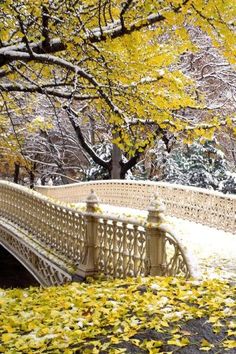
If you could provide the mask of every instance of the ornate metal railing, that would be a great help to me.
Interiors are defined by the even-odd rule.
[[[162,182],[140,181],[116,180],[109,180],[107,181],[96,181],[79,183],[53,187],[37,187],[37,190],[42,193],[58,200],[75,203],[85,201],[89,191],[93,188],[98,196],[101,203],[134,208],[143,210],[147,210],[150,200],[155,193],[158,192],[166,207],[166,214],[178,217],[227,231],[234,233],[236,232],[236,195],[226,195],[222,193],[194,187],[184,186]]]
[[[172,275],[195,276],[196,272],[191,263],[191,259],[187,256],[176,235],[164,225],[163,213],[164,209],[157,194],[147,209],[149,214],[146,219],[139,221],[135,219],[99,213],[97,196],[93,192],[89,191],[86,201],[86,208],[84,212],[68,207],[64,204],[52,200],[38,193],[23,187],[8,182],[0,181],[0,243],[18,258],[38,280],[42,285],[60,284],[78,277],[83,278],[89,275],[95,276],[102,273],[115,277],[120,277],[144,275]]]

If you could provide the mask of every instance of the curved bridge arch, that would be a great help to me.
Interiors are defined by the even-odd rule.
[[[20,255],[19,254],[14,247],[10,247],[9,242],[6,243],[2,240],[9,237],[9,233],[4,230],[4,228],[0,227],[0,245],[8,252],[25,268],[34,278],[39,284],[44,286],[46,285],[43,278],[40,277],[34,270],[31,263],[27,261],[27,259]]]
[[[63,271],[54,264],[47,259],[41,252],[40,254],[39,248],[28,242],[23,239],[27,236],[18,230],[13,231],[14,227],[4,224],[1,220],[0,227],[0,244],[20,262],[31,274],[38,282],[40,285],[45,286],[61,284],[72,279],[71,275]]]

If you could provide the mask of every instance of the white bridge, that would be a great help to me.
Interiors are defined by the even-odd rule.
[[[106,181],[88,182],[56,187],[37,187],[37,191],[4,181],[0,181],[0,244],[16,257],[32,274],[43,286],[62,284],[68,281],[82,279],[88,276],[98,276],[102,274],[113,277],[118,277],[154,275],[179,275],[188,277],[197,275],[198,270],[187,250],[183,248],[175,230],[164,222],[164,210],[167,215],[175,216],[234,233],[236,229],[236,197],[197,188],[179,186],[166,183],[110,180]],[[104,204],[147,211],[145,216],[141,218],[102,212],[100,206]],[[82,209],[77,208],[75,203],[85,203]]]

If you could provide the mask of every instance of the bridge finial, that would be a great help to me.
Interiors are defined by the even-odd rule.
[[[87,207],[87,211],[90,212],[95,212],[99,202],[99,200],[96,194],[92,188],[90,192],[90,193],[87,198],[86,201]]]
[[[153,222],[162,223],[164,220],[164,213],[166,209],[166,208],[158,192],[155,192],[155,193],[152,199],[148,208],[149,216],[148,215],[149,222]]]

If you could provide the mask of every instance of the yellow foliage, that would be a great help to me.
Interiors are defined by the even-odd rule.
[[[128,342],[136,348],[153,354],[165,351],[165,346],[172,346],[176,350],[180,347],[187,347],[192,345],[192,332],[181,329],[181,324],[186,323],[189,319],[208,318],[211,323],[224,321],[224,328],[228,334],[222,342],[217,344],[219,352],[225,348],[235,348],[235,341],[232,336],[236,326],[234,320],[226,320],[224,312],[225,304],[233,304],[233,311],[236,311],[235,303],[235,287],[219,280],[197,281],[189,281],[179,278],[171,278],[150,277],[146,278],[133,278],[104,281],[92,281],[88,283],[72,283],[60,287],[38,288],[2,290],[0,291],[1,305],[0,320],[1,324],[0,331],[0,353],[13,353],[19,351],[23,353],[36,353],[46,351],[55,353],[98,353],[102,351],[109,353],[127,353],[125,343]],[[203,351],[208,351],[215,348],[215,344],[209,342],[203,337],[196,345]],[[161,335],[161,340],[144,335],[151,330],[152,335]],[[175,315],[182,322],[172,322]],[[214,306],[214,300],[216,293],[218,307]]]
[[[137,148],[141,153],[146,147],[141,145],[141,139],[151,144],[153,137],[147,128],[143,128],[144,136],[140,138],[140,126],[148,120],[155,122],[171,132],[182,132],[187,142],[202,135],[206,140],[211,138],[215,128],[204,129],[200,126],[195,130],[183,119],[174,120],[174,113],[185,108],[203,108],[202,99],[196,99],[196,89],[192,80],[175,68],[184,52],[197,50],[188,32],[188,25],[200,27],[211,39],[212,43],[224,54],[229,62],[235,63],[236,43],[235,29],[236,8],[233,0],[198,0],[186,1],[180,0],[146,1],[136,0],[124,12],[124,1],[103,2],[90,0],[80,1],[71,6],[69,1],[27,0],[5,0],[1,5],[0,20],[0,35],[5,47],[16,44],[27,47],[25,51],[19,49],[19,55],[23,53],[29,55],[28,46],[40,45],[36,52],[30,59],[13,61],[17,70],[9,71],[5,78],[14,84],[27,85],[43,94],[47,88],[51,96],[55,84],[59,102],[56,107],[63,106],[64,102],[60,95],[67,95],[70,100],[76,100],[76,95],[88,97],[90,108],[102,113],[115,131],[125,131],[113,141],[132,155]],[[42,52],[40,57],[37,52],[42,46],[41,42],[48,39],[59,42],[64,46],[57,51]],[[27,127],[32,133],[41,128],[51,129],[50,123],[35,122]],[[19,108],[12,98],[3,93],[3,97],[10,105],[11,110],[19,113]],[[43,17],[42,12],[43,7],[48,11],[46,34],[42,30]],[[135,119],[138,126],[136,130],[129,127]],[[235,130],[229,116],[227,124]],[[211,120],[211,111],[206,118],[206,123]],[[9,69],[7,61],[3,69]],[[121,16],[125,22],[122,28]],[[150,24],[156,15],[157,20]],[[30,111],[30,103],[26,109]],[[61,79],[60,86],[56,86]],[[7,111],[3,112],[7,118]],[[191,128],[190,134],[187,128]]]

